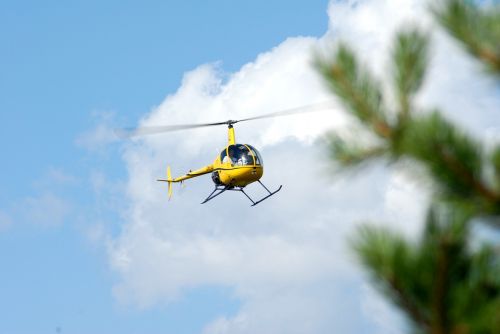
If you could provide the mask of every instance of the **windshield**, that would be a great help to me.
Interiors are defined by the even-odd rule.
[[[229,158],[230,158],[233,165],[243,166],[246,165],[253,165],[254,163],[254,159],[248,148],[244,145],[240,144],[235,144],[237,145],[230,145],[227,149]]]
[[[255,164],[258,165],[263,165],[263,161],[261,156],[259,152],[252,146],[250,145],[246,145],[250,150],[251,154],[255,157]]]

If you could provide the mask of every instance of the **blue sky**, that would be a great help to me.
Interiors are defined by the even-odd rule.
[[[3,1],[0,5],[0,120],[4,125],[1,132],[0,220],[0,333],[233,333],[400,333],[404,327],[398,315],[372,290],[345,243],[357,221],[383,221],[397,229],[404,220],[404,234],[417,236],[426,204],[426,191],[400,173],[379,166],[353,179],[332,180],[319,140],[328,128],[347,132],[346,120],[338,105],[320,119],[306,115],[237,125],[237,139],[256,146],[264,156],[266,170],[263,181],[272,188],[284,184],[282,192],[255,208],[249,208],[246,199],[230,194],[201,207],[198,203],[213,189],[210,178],[195,179],[184,189],[174,188],[174,199],[167,203],[164,185],[155,183],[170,163],[174,175],[209,163],[225,143],[226,129],[179,133],[118,142],[110,131],[116,127],[217,121],[240,118],[331,99],[311,65],[314,52],[326,51],[340,38],[350,43],[376,75],[386,75],[386,60],[392,35],[399,25],[410,20],[434,31],[425,5],[420,0],[304,1],[262,1],[240,2],[219,0],[215,1]],[[498,140],[500,118],[494,116],[500,102],[498,87],[484,77],[482,69],[440,31],[433,34],[432,69],[417,102],[437,107],[483,140]]]
[[[0,333],[55,333],[57,329],[69,333],[197,333],[208,320],[221,312],[234,313],[238,303],[225,288],[195,289],[180,301],[143,310],[118,305],[111,294],[115,278],[108,267],[105,247],[93,244],[86,236],[84,219],[108,216],[117,232],[121,227],[120,216],[101,208],[90,184],[89,176],[97,171],[115,179],[125,178],[126,173],[118,143],[101,154],[89,153],[75,144],[76,138],[100,120],[95,113],[112,112],[117,125],[132,125],[167,95],[176,90],[185,72],[203,63],[221,61],[225,70],[233,71],[290,36],[303,35],[321,36],[327,25],[327,1],[288,2],[282,1],[257,1],[236,3],[232,1],[9,1],[0,3],[0,120],[4,125],[0,134],[2,165],[0,176],[0,209],[11,223],[0,231],[0,314]],[[27,214],[29,199],[37,200],[46,195],[62,196],[71,208],[54,223],[41,224]]]
[[[91,112],[95,110],[114,110],[124,124],[133,123],[166,95],[176,90],[184,72],[202,63],[222,61],[226,70],[232,71],[254,58],[257,54],[274,46],[289,36],[304,35],[320,36],[325,30],[327,22],[326,11],[327,1],[312,1],[284,6],[284,2],[255,1],[247,4],[234,5],[232,1],[219,1],[215,2],[193,1],[178,2],[160,1],[137,2],[131,1],[72,1],[61,4],[58,0],[41,3],[34,1],[3,1],[1,14],[2,64],[2,123],[11,125],[2,130],[1,139],[4,145],[17,136],[16,145],[6,145],[1,148],[8,156],[18,156],[22,152],[30,152],[29,163],[20,163],[15,159],[6,159],[2,178],[10,179],[18,171],[25,179],[28,174],[37,178],[47,165],[65,166],[70,161],[74,164],[78,159],[68,159],[68,154],[74,150],[74,137],[92,124]],[[9,194],[15,189],[25,194],[26,186],[18,184]],[[30,136],[18,136],[19,130]]]

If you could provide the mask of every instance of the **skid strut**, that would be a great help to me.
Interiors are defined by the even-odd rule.
[[[214,190],[210,194],[201,204],[203,204],[207,202],[221,194],[227,190],[231,190],[231,186],[218,186],[216,185]]]
[[[281,190],[282,186],[281,184],[278,189],[273,192],[271,192],[259,179],[258,182],[269,194],[257,201],[255,201],[242,189],[245,187],[229,186],[231,185],[224,186],[216,185],[215,188],[210,194],[201,204],[203,204],[209,201],[218,196],[224,192],[228,190],[235,191],[239,191],[243,193],[252,203],[251,207],[252,206],[254,206],[260,203],[266,199],[272,196]]]

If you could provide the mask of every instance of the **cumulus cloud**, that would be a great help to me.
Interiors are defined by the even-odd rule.
[[[171,163],[174,175],[208,164],[225,145],[226,129],[213,128],[136,139],[126,147],[124,157],[129,174],[126,192],[129,202],[125,227],[120,235],[112,241],[109,252],[110,262],[121,278],[113,290],[120,301],[145,307],[182,298],[184,290],[202,286],[226,286],[232,288],[241,305],[239,312],[232,316],[222,314],[206,326],[205,333],[253,333],[400,332],[400,322],[381,324],[379,317],[392,319],[391,313],[377,295],[364,291],[364,281],[346,241],[358,221],[385,221],[400,229],[418,231],[426,201],[419,183],[408,182],[408,176],[377,166],[357,175],[332,180],[328,173],[326,153],[320,139],[327,129],[345,131],[346,119],[338,106],[326,112],[236,124],[237,141],[252,144],[262,151],[266,168],[263,182],[273,188],[282,183],[285,187],[279,194],[251,209],[248,200],[238,193],[226,193],[205,205],[198,204],[213,187],[209,177],[189,180],[184,189],[174,188],[174,200],[167,202],[166,186],[153,181],[165,174],[166,165]],[[326,52],[340,37],[354,46],[368,66],[381,75],[387,72],[388,55],[394,30],[404,22],[410,21],[432,31],[432,22],[423,2],[415,0],[332,1],[328,8],[330,19],[329,29],[322,38],[291,37],[234,73],[224,73],[221,64],[206,64],[186,73],[179,89],[143,118],[140,125],[181,124],[236,119],[333,99],[310,64],[315,51]],[[432,68],[419,102],[423,105],[440,105],[472,131],[498,126],[500,118],[491,116],[500,99],[491,83],[483,79],[475,63],[438,31],[434,36]],[[259,186],[251,185],[247,189],[254,197],[259,195]],[[480,105],[480,109],[470,112],[463,108]]]

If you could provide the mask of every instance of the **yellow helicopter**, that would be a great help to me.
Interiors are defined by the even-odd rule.
[[[158,126],[149,126],[136,129],[121,131],[118,135],[127,137],[147,135],[211,126],[228,125],[228,144],[215,159],[213,163],[175,178],[172,178],[171,173],[170,166],[167,167],[167,179],[158,179],[157,181],[168,183],[168,192],[169,200],[172,196],[172,183],[182,182],[188,179],[211,173],[215,188],[210,194],[202,203],[203,204],[218,196],[228,190],[241,192],[252,202],[252,206],[256,205],[280,191],[282,188],[282,184],[274,191],[270,191],[260,180],[264,172],[263,160],[259,152],[252,145],[236,143],[235,132],[233,125],[239,122],[262,119],[323,110],[331,108],[332,104],[327,102],[272,113],[244,119],[212,123]],[[245,187],[254,182],[258,182],[269,194],[258,200],[252,199],[244,190]]]

